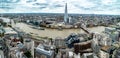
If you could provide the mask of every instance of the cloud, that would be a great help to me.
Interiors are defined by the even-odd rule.
[[[21,0],[0,0],[1,3],[16,3],[20,1]]]
[[[102,4],[103,4],[107,5],[112,4],[117,2],[117,0],[101,0]]]
[[[28,12],[33,13],[42,13],[40,12],[45,13],[43,12],[48,13],[59,13],[57,12],[62,13],[64,13],[64,8],[66,1],[68,5],[68,12],[71,13],[87,14],[115,14],[119,15],[118,14],[120,15],[119,10],[120,12],[120,5],[119,7],[120,3],[120,0],[0,0],[0,13],[14,13],[12,12],[17,13],[30,13]]]

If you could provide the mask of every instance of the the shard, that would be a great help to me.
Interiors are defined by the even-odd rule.
[[[65,5],[65,10],[64,17],[64,21],[65,23],[69,23],[68,20],[69,22],[68,17],[67,6],[67,2]]]

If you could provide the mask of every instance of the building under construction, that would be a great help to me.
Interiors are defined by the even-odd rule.
[[[85,53],[89,53],[93,52],[91,48],[91,40],[90,40],[86,42],[76,43],[74,45],[74,51],[77,55],[79,52],[81,55]]]

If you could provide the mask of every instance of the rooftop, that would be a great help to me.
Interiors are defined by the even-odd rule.
[[[113,46],[105,46],[101,47],[101,50],[106,51],[104,52],[110,53],[114,51],[115,49],[115,47]]]

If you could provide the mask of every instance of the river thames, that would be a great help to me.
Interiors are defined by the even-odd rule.
[[[61,31],[57,29],[53,29],[45,28],[45,30],[41,30],[30,28],[33,26],[23,23],[18,23],[13,26],[16,27],[17,27],[23,31],[23,32],[28,33],[30,34],[31,32],[33,36],[47,37],[55,39],[57,37],[65,38],[71,34],[72,33],[77,33],[75,34],[79,33],[83,33],[85,32],[81,29],[64,29]],[[89,30],[93,32],[97,32],[102,33],[100,32],[104,31],[105,27],[103,26],[97,26],[99,27],[86,28]]]

